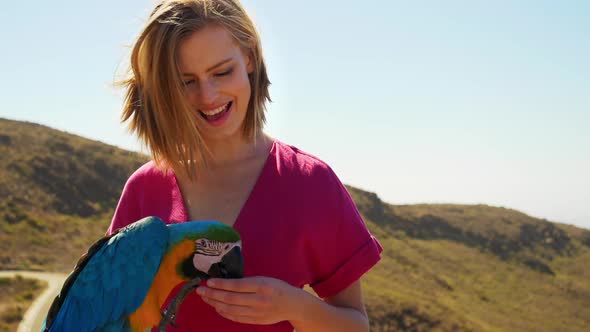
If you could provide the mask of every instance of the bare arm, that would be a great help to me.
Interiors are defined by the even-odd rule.
[[[250,324],[273,324],[281,321],[288,320],[298,332],[323,331],[328,332],[332,331],[363,332],[369,330],[369,323],[362,299],[361,284],[358,280],[341,292],[324,300],[317,298],[306,291],[288,284],[281,280],[265,277],[250,277],[239,279],[210,279],[206,286],[198,287],[197,292],[205,302],[213,306],[219,314],[234,321]]]
[[[334,296],[322,300],[306,292],[300,295],[300,300],[296,302],[297,306],[295,310],[296,318],[289,320],[297,332],[318,331],[351,331],[369,331],[369,323],[362,296],[361,281],[356,281],[347,288]]]

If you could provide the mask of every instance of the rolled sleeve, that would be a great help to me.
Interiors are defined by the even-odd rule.
[[[380,254],[383,250],[379,243],[372,235],[349,259],[336,269],[327,279],[319,281],[310,285],[319,297],[326,298],[337,294],[358,280],[376,264],[380,259]]]
[[[345,289],[358,280],[380,260],[383,249],[376,238],[369,231],[358,211],[354,202],[345,187],[339,180],[329,167],[323,174],[323,180],[317,184],[312,200],[320,203],[315,208],[317,212],[313,225],[314,232],[310,232],[307,261],[311,263],[310,270],[314,271],[310,285],[319,296],[323,298],[334,296]]]

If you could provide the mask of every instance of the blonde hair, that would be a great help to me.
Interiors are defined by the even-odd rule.
[[[197,128],[193,112],[185,99],[178,59],[179,47],[184,38],[208,24],[217,24],[228,30],[241,48],[247,51],[254,66],[252,73],[248,75],[251,88],[251,94],[246,113],[243,135],[252,140],[265,123],[266,102],[270,100],[268,88],[270,83],[262,54],[260,39],[253,23],[238,0],[161,0],[155,8],[132,49],[130,61],[129,77],[118,83],[126,89],[122,115],[122,122],[130,120],[129,127],[150,150],[153,159],[158,167],[184,173],[189,179],[194,179],[199,168],[206,165],[206,157],[207,149]]]

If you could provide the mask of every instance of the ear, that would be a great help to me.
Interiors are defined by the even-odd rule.
[[[246,69],[248,74],[252,74],[254,70],[254,63],[252,55],[250,51],[249,50],[245,50],[247,51],[244,51],[246,65]]]

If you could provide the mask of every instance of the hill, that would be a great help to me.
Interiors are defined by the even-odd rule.
[[[27,279],[19,275],[14,278],[11,278],[0,276],[0,294],[3,294],[3,298],[0,301],[0,332],[16,331],[19,323],[22,319],[25,312],[32,302],[36,294],[43,290],[46,286],[45,282],[38,280]],[[8,304],[6,299],[12,299]]]
[[[510,209],[480,205],[392,205],[382,202],[377,195],[349,187],[350,192],[369,227],[380,240],[385,249],[382,261],[363,280],[374,325],[373,331],[584,331],[590,327],[590,231],[534,218]]]
[[[383,259],[363,280],[367,305],[372,321],[372,331],[572,331],[589,330],[590,321],[590,231],[531,217],[511,209],[481,205],[392,205],[381,201],[377,195],[352,187],[348,187],[366,223],[384,247]],[[36,124],[0,119],[0,265],[0,269],[33,269],[69,272],[81,253],[105,231],[125,180],[147,157]]]
[[[36,124],[0,119],[0,236],[0,269],[34,269],[67,271],[71,269],[76,256],[85,251],[90,244],[105,231],[127,177],[138,167],[146,161],[148,157]]]

